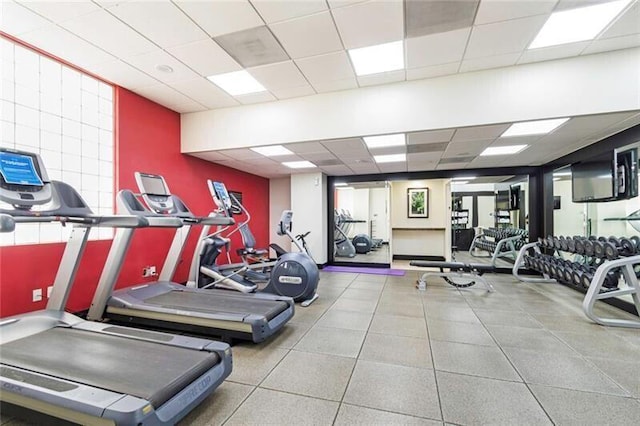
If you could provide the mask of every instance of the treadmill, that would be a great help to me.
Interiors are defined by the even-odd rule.
[[[234,223],[232,218],[214,213],[207,217],[195,217],[177,195],[171,194],[163,177],[159,175],[136,172],[135,177],[147,208],[131,190],[122,190],[117,194],[116,201],[118,213],[145,218],[149,227],[174,227],[176,231],[158,281],[114,290],[119,273],[136,227],[118,229],[87,317],[90,321],[107,318],[119,323],[213,336],[231,343],[235,340],[245,340],[260,343],[277,332],[294,316],[294,301],[288,297],[262,293],[244,294],[230,291],[192,288],[171,281],[178,264],[192,225],[213,226],[228,226]]]
[[[39,155],[27,152],[0,148],[0,202],[0,232],[12,232],[14,223],[35,223],[56,222],[73,227],[65,248],[46,309],[0,320],[0,401],[15,406],[80,424],[105,425],[167,425],[176,423],[217,388],[232,370],[231,348],[225,343],[86,321],[64,311],[90,231],[94,227],[126,228],[145,226],[146,218],[133,216],[94,216],[78,193],[67,184],[49,180],[43,163]]]

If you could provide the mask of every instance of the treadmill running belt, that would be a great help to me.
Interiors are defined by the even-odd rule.
[[[58,327],[1,345],[2,364],[21,368],[59,378],[145,399],[158,408],[181,390],[218,363],[220,359],[216,353],[192,350],[166,345],[62,327]]]
[[[288,308],[288,303],[281,301],[269,300],[256,298],[241,294],[233,293],[222,290],[216,290],[196,292],[186,291],[177,291],[175,290],[143,300],[146,303],[161,306],[168,308],[175,308],[185,310],[191,310],[206,313],[228,313],[248,315],[264,315],[268,321],[274,318]]]

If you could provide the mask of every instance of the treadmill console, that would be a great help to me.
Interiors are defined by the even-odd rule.
[[[233,216],[232,206],[232,202],[229,194],[224,183],[208,180],[208,186],[211,194],[215,202],[219,209],[223,211],[229,217]]]
[[[172,214],[177,212],[172,198],[165,180],[162,176],[158,175],[143,173],[139,172],[135,172],[135,178],[142,196],[146,203],[155,213],[164,214]]]
[[[52,198],[52,194],[51,185],[44,166],[43,162],[38,154],[22,151],[0,148],[0,200],[11,205],[18,210],[29,210],[34,206],[48,203]]]

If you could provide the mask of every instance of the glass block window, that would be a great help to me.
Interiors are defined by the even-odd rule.
[[[0,46],[2,59],[0,97],[0,146],[40,153],[51,179],[66,182],[78,190],[94,212],[98,214],[112,214],[114,210],[114,150],[113,87],[90,76],[4,38],[0,37]],[[66,241],[70,228],[55,224],[25,225],[17,226],[15,233],[0,234],[0,245],[34,244]],[[114,233],[108,229],[93,229],[90,239],[110,239]]]

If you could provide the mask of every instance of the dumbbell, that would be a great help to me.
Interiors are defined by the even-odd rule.
[[[639,253],[636,243],[630,239],[622,237],[618,239],[619,238],[613,237],[609,237],[608,241],[603,243],[603,247],[604,257],[610,260],[615,259],[619,256],[631,256]]]
[[[618,283],[620,278],[620,274],[619,270],[612,270],[607,273],[604,279],[603,286],[608,289],[614,289],[618,287]],[[581,279],[581,283],[584,288],[588,288],[591,284],[593,280],[595,274],[596,268],[590,266],[587,271],[583,272]]]
[[[633,236],[629,238],[631,241],[635,243],[636,247],[636,253],[640,254],[640,236]]]

